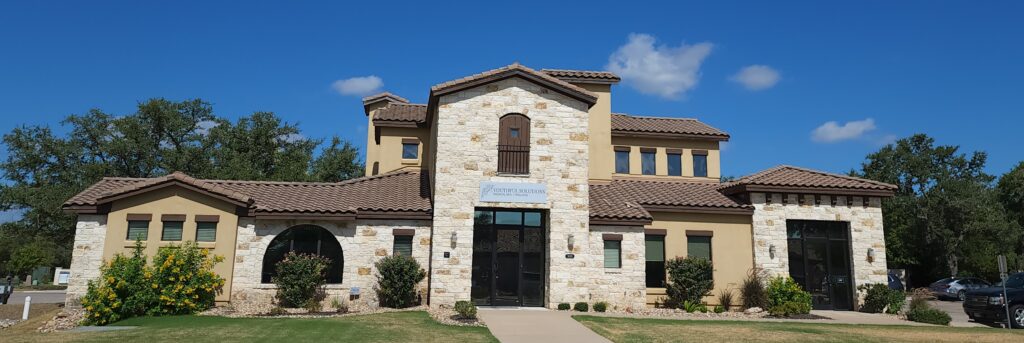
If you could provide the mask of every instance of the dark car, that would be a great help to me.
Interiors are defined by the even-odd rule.
[[[1009,303],[1010,318],[1009,322],[1012,327],[1017,329],[1024,328],[1024,273],[1017,273],[1009,276],[1006,282],[1006,300],[1004,301],[1002,287],[990,287],[967,291],[963,307],[966,314],[974,321],[984,323],[1002,322],[1006,320],[1006,310],[1002,304]]]
[[[929,287],[934,296],[939,299],[954,299],[963,301],[967,291],[974,289],[986,288],[992,285],[988,282],[977,278],[969,277],[957,277],[955,278],[947,278],[934,282]]]
[[[903,290],[905,290],[903,282],[900,279],[895,273],[888,273],[888,287],[893,290],[905,291]]]

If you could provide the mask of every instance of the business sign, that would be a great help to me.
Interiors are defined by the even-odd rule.
[[[480,187],[480,201],[485,202],[504,202],[527,203],[547,203],[547,192],[546,185],[533,183],[516,183],[494,182],[481,182]]]

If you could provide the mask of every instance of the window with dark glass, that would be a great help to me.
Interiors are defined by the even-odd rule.
[[[147,220],[129,220],[128,223],[128,230],[126,239],[131,241],[138,240],[145,241],[148,239],[149,221]]]
[[[693,151],[693,159],[694,177],[707,177],[707,151]]]
[[[682,160],[681,158],[682,154],[681,150],[667,150],[667,171],[668,175],[673,176],[682,176]]]
[[[664,287],[666,278],[665,261],[665,235],[645,235],[645,242],[646,268],[646,287]]]
[[[519,114],[506,114],[499,121],[498,164],[498,172],[502,173],[517,174],[529,174],[530,130],[530,120],[526,116]]]
[[[163,228],[161,238],[162,241],[182,241],[183,225],[183,221],[163,221]]]
[[[419,141],[412,139],[403,139],[402,146],[402,159],[418,159]]]
[[[395,236],[393,244],[393,255],[412,256],[412,244],[413,236],[406,235],[404,236]]]
[[[656,175],[656,149],[651,149],[645,148],[641,150],[641,166],[643,175]]]
[[[276,273],[276,265],[284,259],[289,252],[293,252],[297,254],[310,254],[323,257],[330,261],[326,278],[328,283],[337,284],[342,282],[343,266],[343,253],[339,242],[332,233],[321,227],[313,225],[301,225],[286,230],[275,237],[269,245],[264,256],[262,268],[261,283],[271,283]]]
[[[622,174],[628,174],[630,171],[630,147],[615,147],[615,172]]]
[[[197,242],[216,242],[216,234],[217,222],[197,222],[196,239]]]
[[[712,260],[711,236],[701,235],[691,235],[687,234],[687,253],[688,257],[697,257],[704,258],[708,260]]]
[[[621,268],[621,240],[607,240],[607,238],[604,242],[604,268]]]

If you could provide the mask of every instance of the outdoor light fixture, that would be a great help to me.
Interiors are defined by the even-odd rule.
[[[456,248],[457,244],[457,232],[453,232],[452,231],[450,241],[451,239],[451,248]]]
[[[769,252],[771,260],[772,259],[774,259],[776,255],[776,246],[773,244],[772,243],[769,247]]]
[[[874,262],[875,258],[875,250],[872,248],[868,248],[867,252],[867,256],[868,262]]]
[[[567,241],[568,243],[568,250],[571,251],[573,250],[574,244],[574,235],[569,233]]]

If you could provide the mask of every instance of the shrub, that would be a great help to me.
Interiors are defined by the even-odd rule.
[[[323,299],[326,282],[326,276],[330,263],[328,259],[320,256],[309,254],[298,254],[290,251],[276,266],[276,276],[272,277],[272,282],[277,285],[276,298],[280,306],[296,308],[300,307],[309,308],[314,307],[313,302],[318,303]]]
[[[593,308],[595,312],[606,312],[608,306],[607,302],[601,301],[594,304]]]
[[[903,306],[906,297],[904,292],[890,289],[886,284],[876,283],[878,284],[866,284],[857,287],[858,291],[866,292],[863,303],[861,307],[861,311],[871,313],[884,313],[894,314],[899,313]]]
[[[416,285],[425,278],[426,273],[412,257],[401,255],[392,255],[381,259],[375,264],[378,271],[376,290],[381,306],[393,308],[405,308],[413,305],[417,302]]]
[[[745,309],[757,307],[762,309],[767,307],[767,297],[765,281],[765,273],[760,269],[754,268],[749,270],[747,276],[743,281],[740,290],[740,294],[742,302],[742,307]]]
[[[719,292],[718,297],[718,301],[720,306],[726,310],[729,310],[732,306],[734,302],[734,297],[735,293],[730,289],[724,289]]]
[[[580,312],[588,312],[589,310],[589,305],[585,302],[578,302],[574,304],[574,310]]]
[[[268,315],[273,316],[280,316],[288,314],[288,313],[283,307],[277,306],[275,306],[269,310]]]
[[[557,309],[561,311],[565,311],[570,310],[571,306],[569,303],[559,303],[557,307]]]
[[[468,301],[457,301],[455,304],[454,309],[458,314],[459,318],[464,319],[475,319],[477,314],[477,309],[475,305]]]
[[[720,305],[718,305],[714,307],[714,313],[722,313],[726,311],[724,307]]]
[[[768,306],[767,310],[770,315],[784,317],[796,314],[806,314],[810,312],[811,306],[811,294],[805,291],[789,277],[780,277],[771,278],[768,284],[766,291],[767,295]]]
[[[340,297],[334,297],[331,302],[331,306],[335,309],[335,312],[340,313],[347,313],[348,311],[348,307],[347,302],[343,301]]]
[[[699,312],[704,313],[708,311],[705,304],[698,302],[683,301],[684,302],[681,308],[685,311],[691,313],[695,313]]]
[[[942,325],[947,325],[950,323],[951,319],[950,315],[944,311],[932,308],[928,306],[924,306],[909,310],[906,315],[908,320],[924,323]]]
[[[194,243],[189,242],[181,246],[161,248],[153,260],[153,265],[148,267],[141,243],[137,241],[131,256],[119,254],[101,268],[101,278],[89,282],[87,293],[81,301],[86,313],[85,323],[91,325],[104,325],[135,316],[192,314],[212,307],[217,294],[221,293],[225,280],[211,271],[215,265],[224,259],[218,256],[211,256],[207,250],[198,248]]]
[[[709,260],[702,258],[676,258],[666,262],[666,267],[668,274],[668,281],[666,285],[666,292],[668,297],[666,300],[666,306],[678,308],[682,304],[687,301],[694,303],[700,303],[705,295],[709,295],[714,286],[712,277],[713,271],[713,265]]]
[[[928,301],[934,299],[934,296],[931,291],[927,288],[916,288],[911,293],[911,300],[909,304],[909,310],[913,310],[919,308],[930,308]]]

